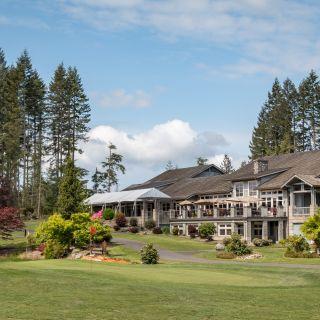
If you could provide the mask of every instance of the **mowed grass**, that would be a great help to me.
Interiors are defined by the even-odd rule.
[[[38,261],[11,262],[7,261],[0,262],[0,319],[154,319],[300,319],[319,319],[320,270],[233,266],[229,265],[163,264],[150,266],[137,264],[131,265],[120,265],[83,261],[61,260],[42,260]]]
[[[174,251],[184,251],[193,253],[195,256],[211,260],[216,260],[215,242],[206,242],[195,239],[190,239],[186,237],[180,237],[169,235],[160,235],[120,233],[115,233],[114,237],[124,238],[137,241],[144,243],[150,242],[156,245],[157,247]],[[320,265],[320,258],[288,258],[284,256],[285,248],[273,245],[269,247],[252,247],[253,251],[262,254],[262,258],[251,260],[249,261],[252,262],[258,263],[265,262],[287,263],[296,264],[313,264]]]
[[[139,241],[145,243],[150,242],[164,249],[178,252],[179,251],[184,251],[188,252],[203,250],[215,250],[215,242],[208,242],[200,241],[196,239],[190,239],[186,237],[181,237],[170,235],[158,235],[148,234],[146,235],[139,233],[140,234],[124,233],[119,232],[112,235],[116,238],[123,238],[131,240]]]

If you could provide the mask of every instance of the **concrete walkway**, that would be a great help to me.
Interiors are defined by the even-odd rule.
[[[162,260],[168,260],[182,262],[186,262],[208,264],[227,264],[232,265],[253,266],[260,267],[258,266],[269,267],[283,267],[288,268],[311,269],[320,269],[320,265],[291,264],[286,263],[266,262],[257,262],[239,261],[217,260],[211,260],[194,256],[194,254],[203,251],[191,252],[185,252],[187,251],[180,252],[176,252],[165,249],[159,248],[157,245],[156,247]],[[144,246],[144,243],[138,241],[121,238],[113,238],[112,243],[123,245],[133,250],[138,251]]]

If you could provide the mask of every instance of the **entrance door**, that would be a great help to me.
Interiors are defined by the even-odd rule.
[[[278,241],[278,221],[269,221],[268,224],[268,238],[272,240],[274,243]]]

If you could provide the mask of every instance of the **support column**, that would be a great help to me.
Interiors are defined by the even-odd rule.
[[[246,241],[250,243],[251,243],[252,239],[251,233],[252,235],[251,226],[251,221],[247,221],[245,225],[244,225],[246,232]]]
[[[201,216],[201,205],[197,205],[197,218],[199,218],[200,220]]]
[[[284,224],[283,220],[279,220],[281,221],[278,221],[278,241],[282,240],[284,237]]]
[[[268,238],[268,221],[264,220],[263,219],[262,228],[262,239],[263,239],[267,240]]]
[[[315,195],[315,191],[313,187],[311,190],[311,199],[310,214],[312,217],[315,213],[316,204]]]
[[[145,201],[143,201],[143,205],[141,215],[141,226],[144,226],[146,220],[147,210],[147,202]]]

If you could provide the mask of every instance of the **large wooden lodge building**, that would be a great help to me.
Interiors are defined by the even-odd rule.
[[[97,194],[86,200],[92,207],[99,206],[109,206],[125,213],[127,217],[136,216],[142,225],[146,219],[154,219],[158,225],[170,225],[170,229],[177,226],[181,235],[188,235],[188,225],[198,226],[202,223],[208,221],[213,222],[217,226],[216,240],[222,239],[234,232],[238,233],[249,242],[256,238],[271,239],[276,242],[292,234],[299,234],[301,225],[309,216],[314,214],[320,205],[320,151],[305,152],[264,157],[253,161],[231,174],[226,174],[214,165],[207,165],[169,170],[143,183],[130,186],[120,192]]]

